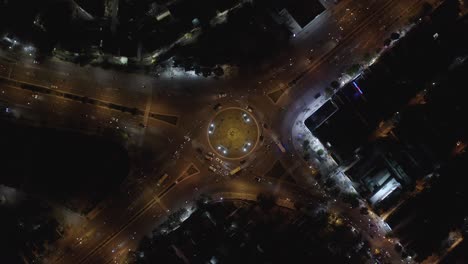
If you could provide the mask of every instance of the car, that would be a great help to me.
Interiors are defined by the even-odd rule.
[[[157,184],[157,186],[161,186],[166,179],[167,179],[169,175],[166,173],[165,172],[158,181]]]
[[[216,111],[222,108],[222,105],[220,103],[216,103],[218,104],[214,105],[213,109]]]
[[[251,143],[249,142],[248,142],[244,144],[242,150],[244,151],[242,152],[247,152],[250,147],[251,147]]]
[[[216,156],[213,154],[215,153],[210,152],[209,152],[206,154],[212,157]]]
[[[222,92],[218,94],[218,98],[223,98],[227,96],[227,93],[223,92]]]
[[[251,106],[247,105],[245,108],[246,110],[252,113],[253,112],[253,108]]]
[[[310,171],[312,176],[316,176],[319,172],[319,171],[315,166],[311,165],[312,166],[309,166]]]
[[[214,158],[208,155],[205,155],[205,159],[209,160],[210,161],[214,160],[212,159]]]
[[[242,116],[243,120],[247,123],[251,121],[251,120],[248,114],[247,113],[243,113]]]
[[[209,169],[214,172],[218,171],[212,166],[209,166]]]
[[[225,147],[221,145],[220,145],[216,148],[224,154],[227,154],[227,150],[226,147]]]
[[[55,85],[51,85],[50,87],[56,89],[59,87]]]
[[[215,126],[212,122],[209,126],[208,130],[208,134],[213,134],[215,129]]]

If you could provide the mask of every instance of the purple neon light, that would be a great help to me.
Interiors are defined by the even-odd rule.
[[[355,81],[353,81],[353,84],[354,86],[361,95],[363,94],[362,90],[360,89]]]

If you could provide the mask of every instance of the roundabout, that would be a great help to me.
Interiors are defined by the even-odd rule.
[[[224,158],[229,159],[239,159],[243,158],[252,152],[255,148],[257,144],[259,136],[259,127],[256,120],[252,114],[240,108],[234,107],[221,110],[217,113],[209,123],[207,131],[209,144],[213,151]]]

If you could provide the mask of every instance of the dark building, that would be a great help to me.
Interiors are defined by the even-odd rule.
[[[287,25],[289,29],[292,33],[297,34],[312,21],[325,10],[324,6],[320,2],[319,0],[306,1],[294,0],[284,0],[282,1],[276,1],[274,4],[274,8],[273,17],[278,23]]]

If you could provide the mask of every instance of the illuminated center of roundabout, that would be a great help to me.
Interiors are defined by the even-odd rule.
[[[208,141],[212,149],[219,155],[228,159],[240,159],[246,156],[252,152],[257,144],[259,135],[259,129],[258,124],[252,114],[240,108],[232,107],[231,108],[227,108],[217,113],[208,125]]]

